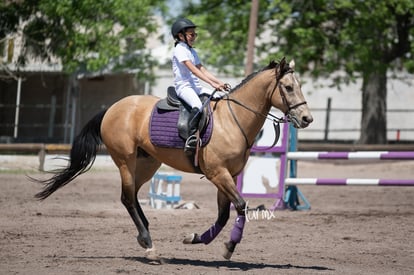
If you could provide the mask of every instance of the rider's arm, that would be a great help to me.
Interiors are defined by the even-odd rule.
[[[224,87],[224,83],[217,78],[205,68],[202,64],[198,64],[196,67],[201,71],[211,80],[222,87]]]
[[[196,66],[189,60],[186,60],[182,62],[192,73],[200,79],[212,86],[213,88],[218,89],[222,88],[222,86],[220,82],[216,82],[217,79],[215,77],[212,79],[209,77],[210,73],[204,73],[205,69],[204,70],[200,69]]]

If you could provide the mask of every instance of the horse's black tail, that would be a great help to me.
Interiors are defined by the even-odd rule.
[[[36,194],[35,197],[41,200],[45,199],[57,190],[70,182],[78,176],[88,171],[94,163],[99,146],[102,143],[100,129],[103,118],[107,110],[103,110],[90,120],[84,127],[76,138],[74,139],[70,153],[69,164],[67,168],[56,172],[52,178],[45,180],[39,180],[33,179],[44,184],[43,190]]]

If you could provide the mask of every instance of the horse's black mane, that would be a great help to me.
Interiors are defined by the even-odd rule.
[[[272,69],[275,69],[281,64],[273,60],[269,62],[269,64],[260,70],[249,75],[241,81],[242,82],[235,87],[234,87],[231,92],[232,92],[242,87],[243,86],[258,74],[264,71]],[[281,73],[282,77],[287,71],[291,70],[288,63],[284,62],[283,63],[283,68],[281,69]]]

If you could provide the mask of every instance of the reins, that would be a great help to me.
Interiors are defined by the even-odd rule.
[[[249,107],[237,100],[226,95],[226,97],[224,98],[227,102],[228,107],[233,118],[241,132],[245,140],[248,149],[249,149],[254,145],[254,141],[250,145],[247,136],[235,114],[231,106],[230,102],[233,102],[242,107],[264,118],[272,121],[274,127],[275,133],[275,139],[272,145],[268,148],[265,149],[267,149],[271,148],[275,146],[280,136],[280,123],[284,123],[288,122],[285,118],[281,118],[269,113],[265,115]]]
[[[290,118],[289,111],[307,103],[306,101],[301,102],[290,106],[286,99],[285,95],[280,86],[280,80],[285,74],[289,73],[293,73],[293,69],[290,69],[281,76],[276,78],[276,83],[271,93],[270,98],[272,98],[275,91],[277,87],[279,87],[279,91],[282,98],[283,103],[287,106],[287,111],[284,118],[278,117],[269,112],[265,115],[257,111],[237,100],[233,98],[230,98],[229,94],[226,94],[222,99],[226,100],[229,109],[232,116],[234,120],[238,126],[245,140],[248,149],[252,148],[254,141],[250,144],[248,140],[247,135],[243,129],[232,108],[230,102],[232,102],[246,109],[255,114],[265,118],[272,121],[275,133],[275,138],[272,145],[266,148],[259,150],[260,151],[265,151],[269,149],[274,147],[277,143],[279,139],[280,135],[280,123],[286,123],[290,122]]]

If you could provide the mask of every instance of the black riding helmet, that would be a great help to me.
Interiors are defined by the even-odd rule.
[[[171,31],[172,35],[175,40],[178,40],[178,34],[183,32],[187,29],[190,28],[194,28],[198,27],[190,20],[185,18],[181,18],[177,20],[176,20],[172,26]]]

